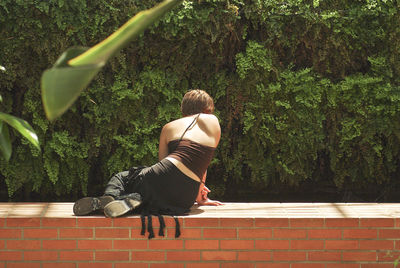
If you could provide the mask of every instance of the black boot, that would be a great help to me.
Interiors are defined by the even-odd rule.
[[[80,199],[76,201],[73,207],[73,211],[75,215],[80,216],[87,215],[95,211],[102,209],[109,203],[115,200],[112,196],[101,196],[99,197],[87,197]]]
[[[124,199],[120,200],[116,200],[109,203],[104,207],[104,214],[108,217],[114,218],[115,217],[121,216],[134,209],[141,205],[142,201],[140,194],[136,193],[134,193],[124,196],[120,196]]]

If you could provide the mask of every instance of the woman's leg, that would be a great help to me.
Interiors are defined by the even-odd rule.
[[[86,197],[82,198],[75,202],[73,209],[74,214],[78,216],[88,215],[93,212],[104,208],[108,204],[116,199],[120,198],[121,195],[125,193],[125,189],[124,178],[128,177],[129,171],[125,171],[117,174],[112,177],[108,183],[106,187],[105,192],[103,196],[95,197]]]
[[[119,199],[120,196],[125,194],[126,188],[126,179],[129,175],[129,171],[123,171],[113,176],[107,184],[104,194],[104,195],[108,195],[114,197],[114,199]]]
[[[137,171],[131,172],[126,171],[119,173],[112,178],[107,185],[104,195],[108,195],[113,196],[116,200],[107,204],[104,208],[104,214],[108,217],[117,217],[123,215],[139,206],[142,202],[142,198],[139,192],[142,184],[142,179],[140,175],[140,170],[135,170]]]

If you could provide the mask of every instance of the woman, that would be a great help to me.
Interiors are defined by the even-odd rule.
[[[74,205],[74,215],[85,215],[102,208],[107,217],[118,217],[137,207],[141,208],[142,215],[181,215],[187,213],[195,201],[200,205],[221,205],[220,202],[208,199],[207,195],[210,191],[205,185],[207,167],[210,163],[220,139],[221,131],[218,119],[213,115],[214,107],[213,99],[203,90],[196,89],[186,93],[181,104],[181,110],[183,117],[168,123],[162,128],[159,145],[159,162],[152,166],[146,167],[133,168],[129,171],[119,173],[112,178],[106,188],[104,196],[100,197],[88,197],[78,200]]]

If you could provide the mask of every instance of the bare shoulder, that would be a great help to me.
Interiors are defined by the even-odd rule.
[[[211,127],[218,126],[219,128],[219,121],[217,117],[215,115],[211,114],[201,114],[200,118],[199,116],[199,121],[202,122],[203,122]]]
[[[183,118],[179,118],[179,119],[174,120],[167,123],[163,126],[161,133],[161,137],[167,142],[171,140],[176,139],[179,134],[178,133],[182,132],[184,127],[185,127],[185,122]]]
[[[201,115],[199,118],[199,125],[208,133],[213,136],[217,136],[216,137],[220,136],[221,131],[219,121],[217,117],[215,115],[211,114],[201,114]]]

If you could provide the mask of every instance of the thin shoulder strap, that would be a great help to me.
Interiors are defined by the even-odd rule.
[[[191,123],[186,129],[183,133],[179,140],[180,141],[182,140],[185,134],[189,129],[190,128],[192,127],[199,117],[200,116],[200,112],[194,119]]]

